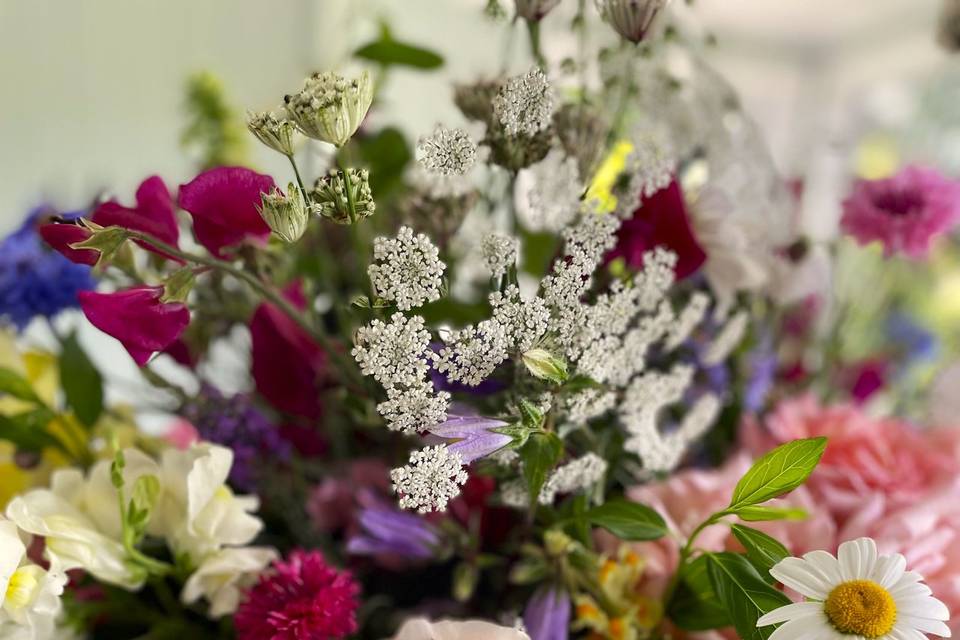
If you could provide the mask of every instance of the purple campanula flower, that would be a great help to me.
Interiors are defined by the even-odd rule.
[[[363,531],[349,539],[347,549],[350,554],[361,555],[395,554],[409,559],[428,559],[434,557],[441,544],[439,532],[436,528],[421,517],[383,504],[377,504],[365,508],[360,512],[359,521]]]
[[[571,614],[571,603],[568,593],[555,586],[546,586],[539,589],[529,601],[523,615],[524,624],[531,640],[567,640]]]
[[[744,384],[743,397],[743,406],[746,411],[755,413],[761,410],[774,383],[778,365],[778,358],[771,334],[768,330],[762,334],[757,344],[751,351],[747,357],[749,372]]]
[[[456,439],[454,443],[448,445],[447,449],[451,452],[459,453],[464,464],[468,464],[501,449],[512,441],[511,436],[494,431],[494,429],[508,426],[508,423],[495,419],[478,416],[470,416],[449,414],[446,421],[427,429],[430,433],[445,439]]]

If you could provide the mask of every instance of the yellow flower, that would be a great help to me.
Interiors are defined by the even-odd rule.
[[[620,175],[626,166],[626,159],[633,149],[633,145],[627,141],[618,141],[599,167],[588,189],[586,197],[587,201],[594,200],[599,204],[597,211],[607,213],[613,211],[617,204],[617,199],[612,192]]]

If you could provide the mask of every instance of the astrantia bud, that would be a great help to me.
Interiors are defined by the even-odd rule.
[[[373,85],[369,73],[364,71],[359,78],[348,80],[337,74],[329,72],[315,74],[306,80],[303,88],[299,93],[285,96],[285,108],[300,131],[309,137],[333,144],[338,147],[343,146],[355,133],[364,119],[373,99]]]
[[[547,380],[556,384],[561,384],[567,380],[568,376],[567,366],[564,360],[552,354],[544,349],[536,348],[526,351],[522,356],[523,362],[529,372],[533,375],[538,378]]]
[[[286,195],[277,188],[270,194],[263,193],[261,205],[258,209],[261,216],[273,232],[284,241],[288,243],[296,242],[305,233],[310,215],[310,211],[298,187],[290,183]]]
[[[527,20],[534,21],[539,21],[555,7],[559,4],[560,0],[515,0],[517,15]]]
[[[333,170],[327,175],[317,179],[312,195],[314,209],[318,214],[339,224],[351,224],[374,213],[376,209],[369,183],[369,173],[366,169],[359,170],[350,168],[346,171]]]
[[[595,0],[597,8],[604,20],[618,33],[627,40],[634,43],[638,43],[642,41],[658,12],[668,4],[669,0]]]
[[[254,113],[248,113],[247,127],[263,144],[272,149],[288,156],[292,156],[294,152],[293,145],[293,137],[297,126],[291,121],[285,118],[278,118],[270,112],[264,112]]]

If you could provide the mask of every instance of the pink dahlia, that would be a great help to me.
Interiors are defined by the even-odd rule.
[[[328,566],[320,552],[296,550],[290,553],[287,559],[275,561],[271,570],[261,576],[257,584],[249,589],[234,616],[238,640],[325,640],[344,637],[357,629],[355,614],[358,604],[356,598],[359,590],[351,575]]]
[[[960,217],[960,182],[945,177],[932,168],[909,166],[890,178],[875,180],[858,180],[854,185],[851,195],[844,201],[841,227],[861,244],[879,241],[883,244],[886,257],[899,252],[913,258],[925,258],[933,238],[954,226]]]

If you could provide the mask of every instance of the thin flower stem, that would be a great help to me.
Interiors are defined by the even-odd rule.
[[[685,566],[689,560],[694,550],[694,544],[698,536],[707,528],[718,522],[728,514],[725,510],[714,514],[704,521],[693,531],[680,551],[677,568],[664,591],[663,602],[664,611],[666,611],[679,585],[680,577]]]
[[[525,20],[529,36],[531,54],[538,65],[542,70],[546,71],[546,60],[542,52],[541,46],[540,29],[540,22],[533,20]]]
[[[309,205],[309,197],[307,192],[296,162],[293,155],[286,155],[292,167],[303,198]]]

